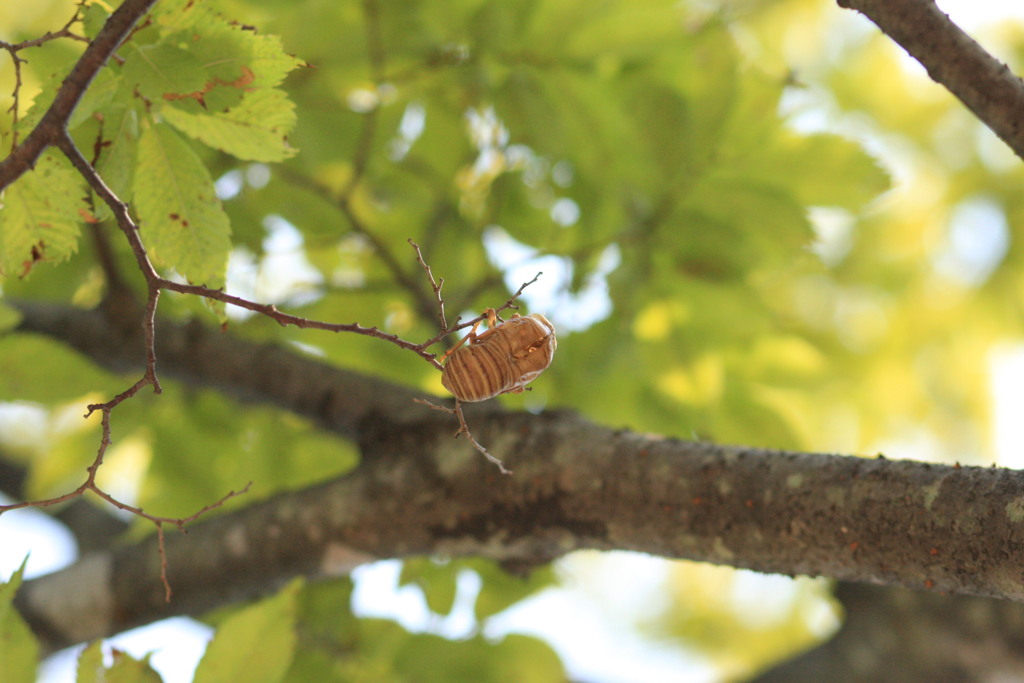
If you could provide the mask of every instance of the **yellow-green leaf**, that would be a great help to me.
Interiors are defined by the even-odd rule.
[[[275,683],[283,678],[292,660],[296,643],[295,624],[296,600],[302,581],[296,578],[275,596],[243,609],[223,622],[208,647],[196,671],[194,683],[220,683],[224,681],[245,681],[249,683]]]
[[[0,672],[5,683],[30,683],[34,682],[39,647],[30,630],[12,604],[14,596],[21,584],[25,566],[25,561],[12,576],[9,582],[0,585]]]
[[[140,230],[143,241],[154,258],[163,265],[174,268],[192,282],[214,287],[222,286],[225,279],[228,255],[231,247],[229,221],[216,195],[212,180],[205,166],[192,149],[166,124],[156,124],[143,131],[140,140],[134,186],[135,205],[140,219]]]
[[[294,126],[296,119],[293,104],[282,90],[271,89],[248,93],[239,104],[223,111],[194,113],[172,106],[162,110],[164,119],[186,134],[210,146],[242,159],[267,162],[281,161],[293,155],[296,151],[288,145],[287,134]]]
[[[0,276],[26,277],[38,262],[58,262],[66,259],[76,250],[79,232],[80,210],[84,209],[81,180],[62,157],[49,153],[43,155],[34,169],[26,173],[7,189],[3,196],[0,211]]]

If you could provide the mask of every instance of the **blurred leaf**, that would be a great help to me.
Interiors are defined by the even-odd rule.
[[[889,176],[879,163],[855,142],[832,135],[819,134],[812,136],[788,139],[779,149],[769,151],[764,162],[766,179],[776,168],[807,168],[807,173],[793,174],[792,187],[797,199],[806,206],[837,206],[857,210],[890,187]]]
[[[81,651],[78,658],[78,663],[76,677],[76,683],[103,683],[105,679],[105,668],[103,662],[103,658],[102,641],[96,641],[92,642]]]
[[[394,666],[398,675],[412,678],[423,683],[441,683],[471,680],[483,683],[543,683],[547,681],[561,683],[565,680],[565,673],[559,658],[549,646],[537,638],[520,635],[509,635],[494,645],[479,636],[467,641],[455,642],[436,636],[421,634],[409,638],[405,645],[397,654]]]
[[[456,594],[458,566],[428,558],[410,558],[402,562],[402,569],[398,584],[400,586],[415,585],[421,589],[426,600],[428,608],[433,612],[440,615],[446,615],[451,611]]]
[[[102,641],[94,641],[79,654],[76,683],[161,683],[163,679],[149,664],[149,654],[140,661],[124,652],[114,648],[112,652],[112,664],[108,668],[104,664]]]
[[[5,683],[32,683],[35,679],[39,646],[31,631],[13,605],[13,599],[21,584],[27,559],[27,557],[6,583],[0,583],[0,669]]]
[[[553,572],[550,567],[542,567],[531,570],[526,576],[511,573],[489,560],[477,559],[470,559],[459,562],[463,566],[471,568],[479,574],[483,582],[474,607],[476,617],[481,622],[551,585],[555,582]]]
[[[32,401],[50,405],[82,396],[88,393],[116,387],[113,377],[79,354],[51,338],[29,333],[10,333],[0,337],[0,356],[6,360],[4,372],[0,373],[0,401]],[[15,314],[11,308],[1,307],[10,314]]]
[[[6,333],[15,328],[22,319],[22,315],[19,311],[0,300],[0,333]],[[0,346],[1,348],[5,337],[0,337]],[[0,387],[3,383],[3,380],[0,380]]]
[[[296,637],[295,633],[296,599],[302,584],[301,579],[296,579],[283,588],[278,594],[244,609],[231,616],[220,625],[197,668],[194,683],[219,683],[223,681],[245,681],[255,683],[274,683],[283,680],[293,656]]]

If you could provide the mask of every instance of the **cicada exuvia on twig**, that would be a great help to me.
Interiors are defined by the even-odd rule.
[[[554,326],[542,315],[534,314],[525,317],[515,314],[507,321],[499,323],[494,309],[486,309],[490,329],[481,334],[476,333],[479,323],[452,349],[445,354],[442,384],[461,402],[478,402],[506,393],[518,393],[524,391],[526,385],[538,376],[551,364],[557,344]]]

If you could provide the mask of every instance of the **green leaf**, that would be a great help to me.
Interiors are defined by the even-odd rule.
[[[197,669],[193,683],[220,683],[224,681],[245,681],[249,683],[275,683],[283,678],[292,660],[296,641],[295,626],[296,598],[303,581],[296,578],[275,596],[241,610],[224,621],[218,629]]]
[[[102,152],[96,169],[107,185],[120,200],[128,203],[131,199],[131,192],[136,162],[139,135],[138,116],[134,108],[115,108],[105,117],[103,131]],[[97,198],[94,202],[94,214],[98,220],[109,220],[113,215],[109,207]]]
[[[294,106],[283,91],[271,89],[248,93],[237,106],[218,112],[191,113],[176,107],[167,107],[162,111],[163,118],[182,132],[211,146],[241,159],[268,162],[282,161],[297,152],[287,144],[287,134],[294,126],[296,119]]]
[[[6,332],[12,329],[18,325],[22,318],[22,314],[18,310],[13,308],[5,303],[0,298],[0,332]],[[7,356],[0,351],[0,356],[7,357]],[[0,339],[0,345],[4,340]]]
[[[76,250],[79,232],[80,210],[84,208],[81,180],[64,159],[52,153],[45,153],[34,169],[26,173],[7,189],[3,196],[0,211],[0,275],[7,277],[26,277],[36,264],[42,261],[57,262],[65,260]]]
[[[451,611],[456,594],[457,578],[460,566],[450,563],[441,563],[430,558],[411,558],[404,561],[398,586],[405,586],[411,584],[418,586],[422,591],[430,610],[437,614],[446,615]]]
[[[90,392],[117,387],[108,374],[64,344],[43,335],[24,333],[14,333],[0,337],[0,357],[6,360],[4,370],[0,375],[0,401],[22,400],[50,404],[80,397]],[[0,319],[6,315],[20,315],[9,307],[0,307]]]
[[[159,263],[175,269],[190,281],[216,288],[224,285],[228,256],[231,246],[229,220],[216,196],[212,179],[196,153],[166,124],[155,124],[142,132],[138,153],[139,157],[134,180],[134,193],[142,238],[151,254]]]
[[[791,140],[772,165],[776,168],[795,168],[803,170],[790,176],[798,200],[807,205],[820,206],[836,206],[851,209],[858,209],[890,187],[889,174],[859,144],[835,135],[819,134]]]
[[[181,30],[205,25],[206,23],[220,21],[210,3],[206,0],[163,0],[157,3],[152,13],[153,19],[165,34]]]
[[[118,649],[113,649],[112,666],[106,667],[103,662],[102,642],[94,640],[79,656],[77,672],[77,683],[162,683],[162,678],[149,664],[150,654],[139,660]]]
[[[153,45],[141,46],[130,43],[134,48],[128,55],[123,72],[125,79],[136,84],[141,94],[152,99],[170,98],[202,92],[208,79],[208,74],[202,63],[192,53],[172,45],[161,43]]]
[[[300,60],[284,51],[280,38],[272,35],[263,35],[220,20],[206,21],[188,32],[189,48],[206,67],[211,77],[221,86],[255,89],[270,89],[280,84],[288,73],[301,64]]]
[[[510,607],[554,583],[554,575],[550,567],[543,567],[532,570],[527,576],[514,575],[503,569],[490,560],[478,559],[471,559],[463,562],[462,566],[469,566],[479,573],[483,582],[474,607],[475,616],[481,621]]]
[[[122,85],[122,79],[107,68],[99,71],[80,101],[68,121],[68,130],[74,130],[109,104]]]
[[[92,641],[79,655],[76,677],[76,683],[104,683],[105,675],[104,677],[105,669],[103,661],[102,641]]]
[[[4,683],[32,683],[35,679],[39,648],[38,643],[12,603],[14,596],[21,584],[27,557],[7,583],[0,584],[0,668]]]
[[[394,670],[396,674],[391,680],[413,680],[419,683],[447,683],[451,681],[472,681],[476,683],[517,683],[523,681],[534,683],[560,683],[566,680],[562,663],[550,646],[534,636],[509,635],[494,645],[480,636],[464,641],[453,641],[434,635],[420,634],[408,638],[394,658]]]
[[[111,14],[100,4],[95,2],[87,5],[81,15],[84,35],[91,40],[98,34],[105,24]]]

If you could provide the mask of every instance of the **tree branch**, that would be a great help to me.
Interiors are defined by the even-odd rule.
[[[162,368],[186,381],[292,409],[359,443],[363,456],[361,468],[338,480],[193,525],[187,538],[167,537],[168,578],[175,589],[175,602],[165,607],[154,539],[88,558],[63,572],[25,584],[20,608],[53,648],[176,614],[197,614],[218,605],[266,592],[298,573],[313,577],[337,575],[371,559],[426,554],[477,555],[522,565],[540,564],[576,549],[623,549],[786,574],[807,574],[952,593],[969,593],[1024,601],[1024,575],[1016,559],[1024,552],[1024,474],[1018,471],[719,446],[606,429],[569,413],[513,414],[494,409],[474,415],[474,430],[517,474],[504,478],[464,440],[453,440],[448,418],[411,403],[418,393],[378,380],[339,370],[279,348],[245,342],[192,325],[177,326],[158,321]],[[68,340],[106,366],[124,366],[119,339],[98,313],[36,304],[18,306],[24,315],[23,328]],[[72,588],[90,600],[79,614],[67,597]]]
[[[133,27],[158,0],[127,0],[116,9],[65,79],[52,104],[40,121],[24,140],[0,164],[0,192],[34,166],[39,157],[48,146],[55,143],[63,136],[69,118],[95,76],[127,36]]]
[[[1015,152],[1024,160],[1024,82],[951,21],[932,0],[838,0],[839,6],[860,11],[923,65],[932,79],[944,86]]]
[[[453,441],[445,418],[398,426],[384,418],[367,425],[359,441],[366,458],[359,470],[327,484],[276,498],[193,526],[187,538],[168,537],[169,580],[175,587],[175,602],[165,606],[153,539],[88,558],[62,572],[25,583],[18,608],[52,648],[102,636],[176,614],[198,614],[223,604],[268,592],[298,573],[315,579],[341,574],[374,559],[415,555],[480,556],[524,566],[546,563],[574,549],[622,549],[788,574],[824,575],[850,580],[1024,600],[1024,582],[1016,559],[1024,549],[1024,524],[1019,519],[1024,487],[1018,472],[805,453],[780,452],[672,440],[603,428],[569,413],[496,415],[477,425],[500,456],[515,465],[516,477],[501,477],[465,443]],[[90,597],[79,614],[66,598],[72,587]]]
[[[843,605],[844,625],[829,641],[754,678],[750,683],[871,683],[877,681],[900,683],[1024,680],[1024,604],[966,596],[945,596],[917,591],[844,583],[836,587],[835,598]]]

